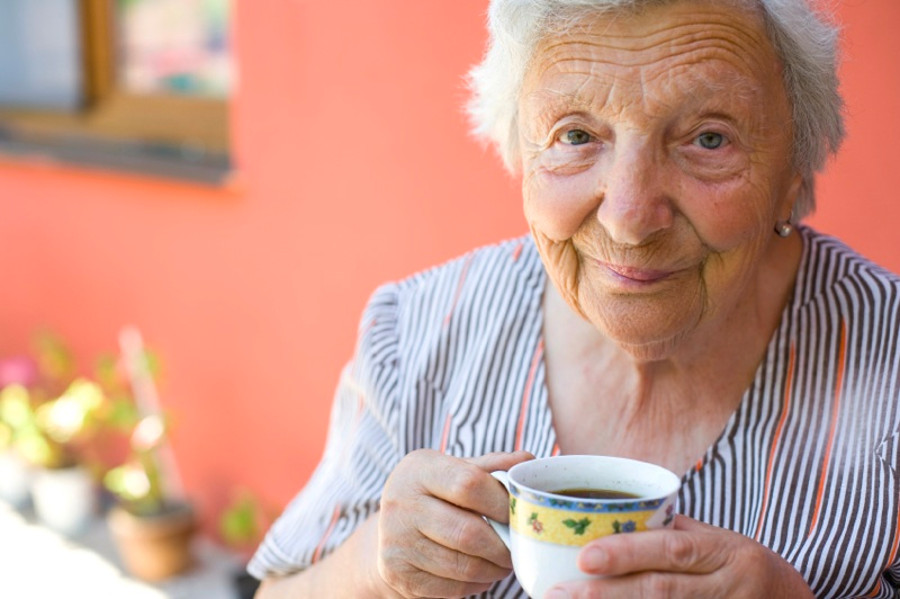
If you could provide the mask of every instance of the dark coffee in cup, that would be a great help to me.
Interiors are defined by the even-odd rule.
[[[579,499],[639,499],[640,495],[624,491],[613,489],[575,488],[565,488],[567,489],[552,490],[551,493]]]

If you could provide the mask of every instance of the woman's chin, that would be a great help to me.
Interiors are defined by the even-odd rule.
[[[679,320],[647,318],[632,318],[612,316],[601,320],[600,327],[604,334],[635,359],[641,361],[656,361],[670,358],[676,354],[697,323],[697,319],[688,318],[687,314],[681,312]]]

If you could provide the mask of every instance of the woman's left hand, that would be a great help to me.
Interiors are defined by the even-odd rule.
[[[792,565],[766,547],[739,533],[716,527],[679,515],[670,529],[613,535],[591,542],[579,553],[579,567],[586,573],[600,575],[604,578],[560,584],[547,593],[547,599],[602,597],[606,599],[644,597],[715,599],[726,597],[733,599],[788,597],[800,599],[813,597],[809,587]],[[555,594],[563,589],[568,594]]]

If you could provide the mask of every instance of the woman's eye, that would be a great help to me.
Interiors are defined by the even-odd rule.
[[[717,149],[725,143],[725,139],[723,135],[715,132],[706,132],[701,134],[695,139],[695,143],[701,147],[710,150]]]
[[[591,135],[583,130],[578,129],[574,129],[566,132],[564,136],[566,143],[573,145],[580,145],[588,143],[591,141]]]

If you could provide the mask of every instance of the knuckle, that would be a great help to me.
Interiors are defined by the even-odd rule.
[[[452,482],[454,490],[463,495],[468,495],[477,491],[482,483],[485,473],[476,467],[472,466],[468,466],[459,468],[454,472]]]
[[[392,567],[390,563],[390,559],[383,555],[378,558],[377,566],[378,572],[385,584],[397,593],[404,594],[404,589],[406,582],[406,577]]]
[[[673,566],[677,570],[687,570],[697,562],[698,554],[698,548],[692,537],[688,535],[670,535],[666,537],[665,550]]]
[[[409,464],[415,464],[419,462],[426,461],[424,462],[430,461],[437,455],[444,455],[433,449],[424,448],[410,451],[403,460]]]
[[[462,580],[477,580],[481,574],[480,561],[467,554],[457,552],[456,555],[457,556],[455,568],[456,573],[460,578]]]
[[[468,518],[458,522],[452,536],[452,548],[459,551],[468,553],[482,544],[482,532],[481,527],[476,525],[482,523],[479,521],[474,521]]]

